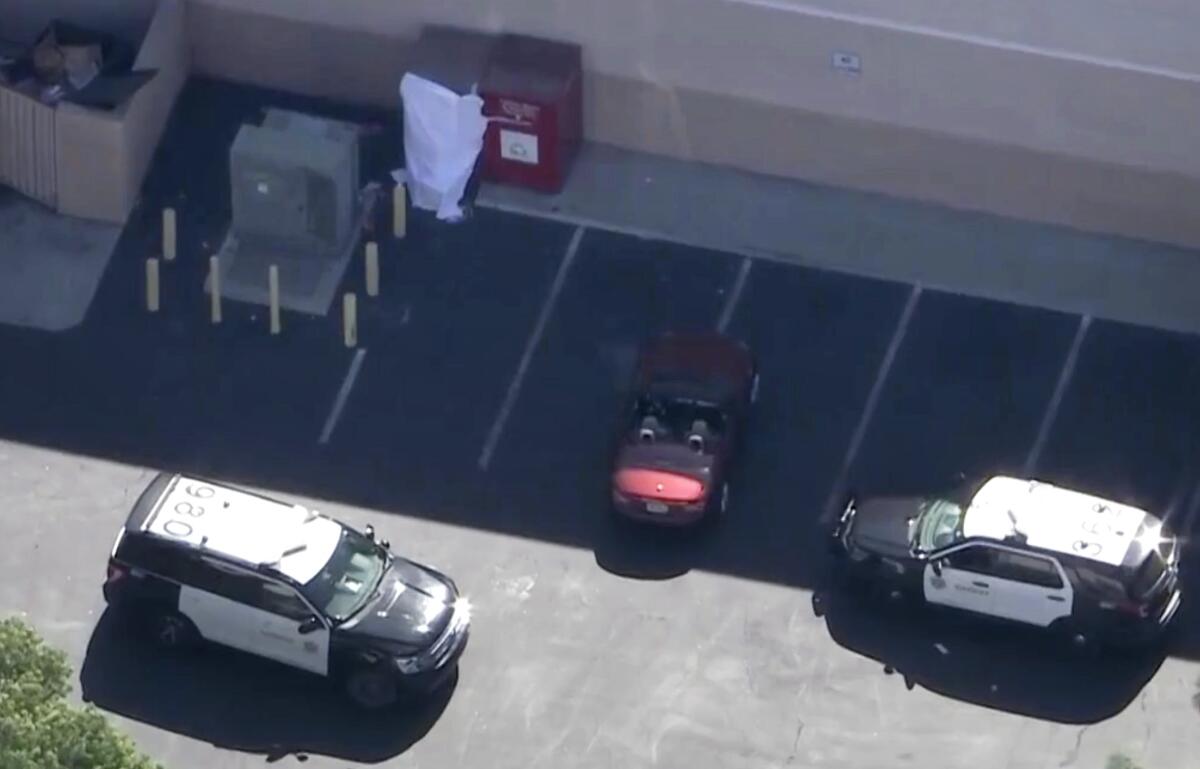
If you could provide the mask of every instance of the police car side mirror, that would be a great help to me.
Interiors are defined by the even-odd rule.
[[[310,616],[301,623],[298,628],[298,632],[302,635],[310,634],[321,628],[322,624],[319,618],[315,616]]]
[[[375,541],[375,530],[372,524],[367,524],[365,528],[365,534],[370,540]]]
[[[934,574],[941,577],[943,570],[941,560],[930,560],[930,565]]]

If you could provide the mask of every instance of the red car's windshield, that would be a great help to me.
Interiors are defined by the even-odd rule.
[[[725,430],[725,413],[717,406],[704,402],[643,395],[637,399],[634,414],[635,427],[648,418],[656,420],[663,429],[676,438],[681,438],[698,429],[702,429],[713,434],[719,434]]]

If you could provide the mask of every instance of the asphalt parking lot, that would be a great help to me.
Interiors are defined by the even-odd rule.
[[[1184,633],[1165,659],[1088,662],[1044,653],[1023,636],[887,615],[824,591],[821,520],[843,489],[912,490],[951,482],[957,473],[1027,472],[1163,511],[1186,536],[1200,526],[1200,338],[663,243],[482,209],[454,228],[414,215],[407,239],[382,242],[382,296],[364,300],[357,348],[343,346],[338,319],[285,315],[282,335],[269,336],[263,311],[231,306],[221,327],[209,326],[199,285],[205,251],[227,214],[219,156],[240,119],[276,96],[209,83],[191,89],[84,325],[61,336],[0,328],[0,533],[14,554],[0,562],[0,612],[23,612],[80,665],[83,696],[116,715],[146,750],[172,767],[259,765],[265,756],[323,766],[384,762],[390,766],[1094,767],[1119,750],[1155,769],[1193,765],[1200,614],[1184,609]],[[400,550],[449,571],[475,598],[478,628],[451,697],[419,712],[361,718],[289,674],[216,653],[190,661],[155,660],[117,636],[103,617],[99,583],[112,535],[149,473],[159,467],[202,473],[314,503],[356,522],[372,521]],[[700,538],[637,535],[611,526],[605,511],[607,433],[640,340],[666,328],[722,328],[748,342],[760,360],[763,386],[726,525]],[[140,260],[153,242],[157,204],[184,197],[181,258],[164,270],[163,312],[140,311]],[[382,178],[389,148],[382,142],[371,162]],[[362,291],[357,269],[346,289]]]

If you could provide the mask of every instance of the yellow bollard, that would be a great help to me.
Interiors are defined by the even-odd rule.
[[[397,238],[404,238],[406,234],[406,224],[407,202],[406,188],[404,184],[399,184],[394,188],[393,195],[393,213],[394,235]]]
[[[279,275],[277,265],[272,264],[269,268],[269,292],[270,314],[270,331],[272,335],[278,335],[281,331],[281,322],[279,298]]]
[[[222,311],[220,293],[220,284],[219,261],[218,256],[214,255],[209,258],[210,285],[211,289],[210,301],[211,321],[214,324],[219,324],[222,320]]]
[[[165,261],[173,261],[176,256],[177,235],[176,230],[176,211],[172,208],[168,207],[163,209],[162,234],[163,241],[162,245],[163,257]]]
[[[354,293],[345,293],[343,301],[343,320],[344,340],[346,347],[354,347],[357,343],[356,312],[356,297]]]
[[[378,296],[379,290],[379,276],[378,245],[374,241],[366,243],[365,256],[365,276],[366,292],[368,296],[373,297]]]
[[[146,303],[148,311],[152,313],[158,312],[160,307],[159,272],[159,260],[156,258],[148,258],[146,261],[145,276],[146,296]]]

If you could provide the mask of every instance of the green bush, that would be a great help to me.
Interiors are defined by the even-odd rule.
[[[1112,754],[1108,759],[1105,769],[1140,769],[1139,765],[1134,762],[1131,758],[1123,754]]]
[[[75,708],[66,701],[71,670],[63,653],[45,645],[33,630],[15,618],[0,620],[0,769],[158,769],[157,765],[139,753],[130,739],[114,730],[102,714],[91,705]]]

